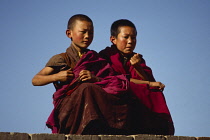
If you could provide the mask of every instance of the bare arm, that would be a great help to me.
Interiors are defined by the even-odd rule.
[[[35,86],[41,86],[46,85],[53,82],[58,81],[64,82],[69,80],[69,79],[73,78],[74,75],[71,69],[66,70],[58,72],[59,73],[55,73],[55,70],[53,68],[49,67],[46,67],[44,68],[38,73],[34,76],[32,80],[32,84]]]
[[[130,81],[136,84],[147,84],[151,87],[157,87],[161,90],[164,90],[165,86],[163,83],[159,82],[153,82],[141,80],[130,78]]]
[[[140,65],[136,65],[135,67],[134,65],[135,70],[137,73],[142,79],[143,80],[149,80],[148,76],[146,74]]]
[[[130,78],[130,81],[136,84],[148,84],[149,86],[150,81],[138,80],[139,79]]]
[[[135,69],[135,70],[137,73],[142,79],[143,80],[149,80],[148,76],[146,74],[140,65],[141,60],[140,55],[141,54],[134,54],[133,58],[132,56],[130,60],[131,65],[133,65]]]

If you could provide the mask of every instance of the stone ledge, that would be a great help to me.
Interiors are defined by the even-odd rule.
[[[127,135],[129,136],[123,135],[73,135],[55,134],[49,134],[45,133],[33,134],[24,133],[12,132],[0,132],[0,140],[210,140],[210,137],[197,137],[179,136],[173,136],[165,135],[167,136],[161,135],[148,135],[144,134],[134,135]]]

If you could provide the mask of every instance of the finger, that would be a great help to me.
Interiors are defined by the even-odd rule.
[[[82,75],[81,77],[80,75],[80,80],[87,79],[91,78],[87,75]]]
[[[130,59],[130,62],[133,63],[133,59]]]
[[[138,54],[134,54],[134,57],[138,57]]]
[[[67,74],[67,77],[73,77],[75,75],[73,74]]]
[[[82,75],[91,73],[87,70],[84,70],[80,71],[81,76]]]
[[[88,71],[84,71],[80,73],[80,76],[86,75],[87,76],[91,76],[91,73]]]
[[[164,84],[161,84],[160,89],[163,90],[164,90],[165,86]]]
[[[79,76],[81,76],[85,74],[85,71],[83,69],[81,72],[80,70]]]
[[[85,78],[80,81],[86,81],[91,80],[89,78]]]
[[[137,55],[135,54],[132,58],[132,59],[136,59]]]
[[[86,81],[91,79],[88,77],[83,77],[79,79],[82,81]]]

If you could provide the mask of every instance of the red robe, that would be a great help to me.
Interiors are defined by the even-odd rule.
[[[165,98],[162,91],[155,87],[150,87],[146,84],[136,84],[132,82],[130,82],[130,87],[132,95],[138,99],[142,105],[141,110],[141,115],[139,119],[139,120],[143,122],[140,127],[142,128],[143,133],[155,134],[159,134],[174,135],[174,127],[171,115],[167,106]],[[128,58],[128,61],[123,66],[123,58],[117,49],[116,46],[112,46],[106,48],[99,53],[102,57],[109,61],[110,64],[117,74],[124,74],[131,78],[142,80],[140,76],[137,74],[134,68],[130,63],[130,58]],[[147,66],[146,65],[145,60],[142,58],[141,64],[140,64],[143,69],[151,81],[155,81],[154,76],[153,78],[152,70]],[[132,55],[135,53],[131,54]]]

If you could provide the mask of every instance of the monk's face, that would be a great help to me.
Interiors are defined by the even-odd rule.
[[[113,44],[117,46],[115,47],[119,48],[117,49],[122,52],[122,54],[126,55],[130,54],[134,51],[136,44],[136,30],[132,27],[127,26],[124,26],[120,27],[119,31],[120,31],[116,39],[115,37],[112,41]]]
[[[93,39],[93,27],[92,23],[87,21],[83,21],[77,20],[73,28],[73,29],[70,30],[69,28],[66,32],[66,33],[69,38],[71,38],[72,42],[72,44],[78,51],[82,51],[80,50],[87,48],[91,43]]]

